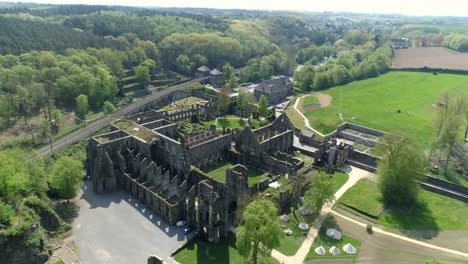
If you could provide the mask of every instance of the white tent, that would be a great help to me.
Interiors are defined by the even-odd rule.
[[[284,233],[289,236],[292,235],[292,230],[288,229],[287,229],[283,231],[285,232]]]
[[[333,228],[329,228],[331,229],[327,229],[326,234],[328,236],[336,240],[341,240],[342,238],[342,233],[337,230]]]
[[[352,244],[349,243],[343,246],[343,251],[347,253],[348,254],[356,254],[357,250]]]
[[[314,250],[317,255],[321,256],[325,255],[326,252],[323,246],[319,246],[321,247],[314,248],[316,249]]]
[[[310,227],[305,223],[301,222],[298,226],[299,229],[304,230],[306,230]]]
[[[301,207],[303,208],[299,209],[299,213],[302,215],[306,216],[307,215],[312,215],[313,212],[311,208],[305,207]]]
[[[280,216],[280,220],[284,222],[288,222],[289,220],[289,216],[285,214],[284,214]]]
[[[334,256],[336,256],[340,254],[340,253],[339,249],[334,246],[333,246],[329,249],[329,253],[333,255]]]

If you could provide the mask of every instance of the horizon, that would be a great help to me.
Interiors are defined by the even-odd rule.
[[[380,0],[378,6],[374,5],[376,1],[368,0],[316,0],[312,5],[310,1],[300,0],[292,0],[287,2],[271,2],[264,0],[251,1],[241,0],[236,2],[232,2],[209,0],[175,0],[171,1],[167,0],[158,1],[142,0],[65,0],[31,0],[18,3],[32,3],[43,4],[66,5],[78,4],[89,5],[124,6],[136,7],[159,8],[193,8],[253,10],[272,11],[318,12],[326,12],[366,14],[387,15],[422,16],[439,17],[468,17],[468,3],[461,3],[456,0],[448,0],[443,2],[437,1],[421,1],[421,0],[409,2],[405,0]],[[0,0],[0,2],[8,2],[16,5],[17,2],[6,1]]]

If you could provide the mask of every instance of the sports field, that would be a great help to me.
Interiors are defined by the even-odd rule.
[[[426,145],[430,142],[433,132],[432,123],[436,110],[433,105],[444,91],[455,90],[463,90],[468,91],[468,75],[442,74],[434,75],[430,73],[408,72],[391,72],[376,78],[360,81],[322,91],[322,93],[331,95],[333,99],[331,105],[323,108],[316,108],[305,113],[312,126],[322,132],[327,133],[331,132],[341,123],[345,121],[366,126],[385,131],[414,138]],[[342,120],[337,114],[341,112]]]

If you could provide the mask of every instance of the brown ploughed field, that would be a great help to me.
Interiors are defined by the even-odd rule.
[[[421,47],[419,48],[397,49],[393,61],[392,68],[396,69],[407,68],[422,68],[426,66],[430,68],[440,68],[462,70],[468,70],[468,53],[463,53],[441,47]]]

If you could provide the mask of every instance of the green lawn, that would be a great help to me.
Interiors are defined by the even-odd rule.
[[[280,252],[288,256],[295,255],[297,251],[300,247],[306,237],[308,231],[304,231],[298,228],[299,223],[303,222],[307,223],[310,227],[313,220],[312,216],[302,216],[296,209],[294,214],[289,212],[289,222],[285,223],[280,220],[278,215],[278,220],[282,226],[282,230],[291,229],[293,233],[291,236],[287,236],[284,232],[281,233],[280,246],[276,247],[275,249]]]
[[[327,234],[319,231],[319,234],[314,241],[313,245],[312,245],[310,250],[306,257],[305,261],[317,260],[326,259],[334,259],[349,258],[353,259],[357,257],[359,250],[361,243],[360,241],[344,235],[341,241],[337,241],[325,235]],[[349,242],[358,249],[358,252],[354,255],[350,255],[346,253],[342,249],[344,245],[348,244]],[[323,246],[326,251],[326,255],[322,256],[317,255],[314,251],[318,246]],[[329,253],[329,249],[333,246],[337,247],[340,251],[341,254],[337,256],[334,256]]]
[[[315,104],[319,104],[319,101],[315,94],[315,93],[308,96],[302,98],[298,105],[299,110],[304,111],[307,107]]]
[[[419,203],[411,210],[385,210],[378,219],[377,223],[387,227],[406,230],[468,230],[468,204],[454,199],[421,189],[418,195]],[[345,203],[373,215],[378,215],[383,207],[381,196],[376,183],[365,179],[360,181],[339,199],[337,203]]]
[[[182,106],[188,106],[193,104],[197,102],[203,101],[203,99],[196,97],[189,97],[182,99],[174,102],[161,108],[161,110],[170,110],[175,109]]]
[[[292,122],[295,127],[301,130],[308,130],[308,129],[305,125],[305,123],[301,116],[297,113],[295,109],[291,108],[287,108],[286,111],[286,113],[289,118]]]
[[[341,121],[336,113],[342,113],[344,120],[350,122],[397,134],[409,136],[416,139],[426,146],[432,137],[432,121],[436,110],[432,106],[444,91],[468,89],[468,76],[464,75],[446,74],[433,75],[432,73],[402,72],[391,72],[376,78],[355,82],[330,89],[322,92],[333,96],[333,102],[329,107],[315,109],[304,113],[314,128],[327,133],[332,132]],[[402,113],[397,113],[398,109]]]
[[[367,179],[361,179],[336,202],[339,203],[354,207],[355,208],[377,218],[383,211],[383,205],[381,199],[381,195],[375,183]]]
[[[203,168],[202,169],[205,173],[217,181],[224,183],[225,183],[226,168],[227,169],[232,167],[236,164],[233,164],[229,162],[225,162],[223,163],[214,165]],[[252,186],[266,178],[266,176],[263,176],[263,172],[255,168],[252,168],[248,167],[248,177],[249,175],[248,184],[250,186]]]
[[[222,240],[218,243],[209,243],[200,239],[196,239],[188,244],[186,248],[180,252],[175,256],[175,260],[182,264],[240,264],[249,263],[238,252],[235,246],[235,236],[229,233],[228,237]],[[275,264],[279,263],[271,257],[258,254],[258,264]]]
[[[333,174],[334,186],[334,192],[338,191],[341,187],[347,181],[349,177],[348,174],[340,172],[337,172]]]
[[[361,242],[358,240],[347,236],[343,234],[342,239],[338,241],[331,238],[326,235],[326,230],[329,228],[334,228],[339,229],[335,221],[332,216],[328,215],[325,220],[323,225],[313,243],[307,256],[306,257],[305,261],[327,259],[335,259],[348,258],[355,259],[359,253]],[[357,249],[357,253],[354,255],[350,255],[344,252],[342,249],[344,245],[348,244],[349,242]],[[340,250],[341,254],[337,256],[332,256],[328,250],[333,246],[337,247]],[[322,256],[317,255],[314,250],[319,246],[323,246],[326,251],[326,255]],[[328,224],[326,223],[335,222],[335,224]]]

